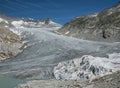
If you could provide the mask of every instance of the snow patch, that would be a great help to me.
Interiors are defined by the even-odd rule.
[[[4,19],[0,18],[0,22],[4,21],[2,20]]]
[[[0,23],[3,22],[7,23],[8,24],[9,24],[8,21],[7,21],[4,19],[0,18]]]
[[[89,17],[97,17],[98,13],[94,13],[96,14],[89,15]]]
[[[55,22],[51,21],[50,20],[50,24],[57,24]]]
[[[66,35],[70,33],[70,31],[68,31],[64,34]]]
[[[13,21],[12,24],[13,25],[17,28],[25,28],[23,27],[24,21],[20,20],[21,21]]]
[[[110,15],[114,13],[112,11],[107,14]]]

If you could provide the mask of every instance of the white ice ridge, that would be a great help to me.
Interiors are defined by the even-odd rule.
[[[104,75],[114,72],[118,70],[120,70],[120,53],[112,53],[114,54],[110,54],[109,53],[108,58],[102,57],[94,57],[90,55],[85,55],[80,58],[75,59],[68,61],[59,63],[55,68],[54,66],[54,75],[56,79],[61,80],[72,80],[87,79],[91,79],[92,77]]]

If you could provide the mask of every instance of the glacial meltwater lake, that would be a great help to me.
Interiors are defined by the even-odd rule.
[[[25,80],[22,80],[10,77],[6,77],[0,76],[0,88],[15,88],[17,85],[25,82]]]

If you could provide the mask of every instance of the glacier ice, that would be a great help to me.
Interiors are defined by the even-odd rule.
[[[68,61],[59,63],[55,68],[54,66],[54,75],[56,79],[61,80],[59,79],[66,80],[74,80],[87,79],[91,79],[92,77],[108,74],[118,70],[120,65],[120,64],[115,64],[119,62],[120,62],[120,53],[116,53],[112,54],[108,54],[108,58],[104,57],[94,57],[90,55],[85,55],[80,58],[75,59]]]

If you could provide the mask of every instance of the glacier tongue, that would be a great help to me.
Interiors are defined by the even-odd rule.
[[[24,45],[25,46],[21,48],[25,48],[22,52],[15,57],[13,57],[0,63],[0,74],[3,75],[8,75],[19,78],[30,79],[50,79],[54,78],[53,72],[53,68],[54,69],[55,77],[57,77],[58,75],[58,79],[62,79],[59,76],[61,76],[63,80],[64,79],[78,79],[78,77],[76,74],[83,72],[83,78],[85,78],[87,74],[88,75],[87,79],[88,78],[94,75],[92,72],[93,71],[85,70],[84,69],[85,66],[87,67],[87,63],[86,61],[87,59],[91,66],[92,62],[98,61],[96,58],[97,57],[103,57],[107,55],[109,53],[117,52],[119,52],[120,47],[120,43],[112,43],[96,42],[78,39],[64,36],[58,35],[51,31],[59,29],[58,28],[58,27],[51,28],[11,28],[10,30],[20,35],[20,36],[23,41]],[[100,73],[100,75],[103,71],[104,74],[104,70],[108,69],[108,72],[111,71],[111,67],[116,68],[112,66],[116,66],[119,64],[115,65],[110,62],[112,61],[116,64],[115,62],[119,62],[118,59],[114,59],[114,61],[111,59],[112,58],[115,54],[109,58],[107,58],[100,60],[101,62],[103,61],[104,63],[108,61],[108,59],[110,59],[109,64],[108,66],[103,66],[107,64],[105,64],[101,65],[105,68],[103,68],[102,72],[100,72],[96,72],[95,76],[97,74]],[[73,63],[72,66],[69,66],[69,63],[66,63],[66,67],[62,62],[61,64],[63,65],[57,66],[59,62],[61,62],[65,61],[80,57],[84,56],[82,55],[88,55],[95,56],[91,58],[86,56],[85,57],[87,58],[82,61],[82,58],[77,60],[75,59],[76,61],[73,60],[75,64],[75,67]],[[69,70],[69,71],[65,73],[64,71],[65,68],[68,68],[65,71]],[[59,69],[55,69],[54,68],[55,66],[59,67]],[[93,66],[95,67],[96,65],[94,64]],[[71,63],[73,62],[68,61]],[[117,58],[119,57],[114,57]],[[85,63],[84,65],[83,62]],[[80,65],[81,62],[81,67]],[[60,72],[59,74],[57,73]],[[71,75],[72,73],[72,77]]]
[[[61,80],[59,79],[66,80],[73,80],[86,79],[90,79],[94,77],[103,75],[111,73],[115,71],[119,70],[120,64],[117,64],[117,62],[120,62],[120,53],[113,53],[115,54],[110,54],[109,53],[108,58],[102,57],[94,57],[90,55],[85,55],[80,58],[79,58],[72,60],[68,61],[59,63],[55,68],[54,66],[54,72],[55,78]]]

